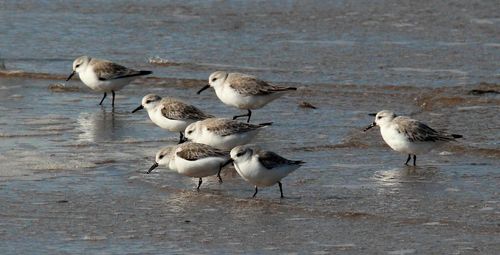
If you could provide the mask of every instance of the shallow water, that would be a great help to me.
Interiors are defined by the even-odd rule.
[[[314,83],[367,84],[373,85],[398,84],[418,86],[450,86],[483,82],[499,82],[500,70],[497,64],[500,60],[500,20],[497,16],[497,1],[420,1],[416,2],[382,1],[284,1],[270,3],[265,1],[122,1],[118,4],[107,1],[76,1],[54,2],[21,0],[0,2],[1,57],[8,68],[63,74],[69,73],[70,63],[77,55],[101,56],[122,63],[154,70],[157,75],[165,77],[206,79],[209,73],[216,69],[250,72],[272,81]],[[169,62],[169,67],[147,65],[147,59],[156,57]]]
[[[140,254],[173,253],[299,253],[316,254],[349,253],[421,254],[436,253],[469,254],[496,254],[500,247],[500,162],[499,73],[498,21],[494,2],[478,2],[426,3],[357,2],[285,1],[278,3],[235,1],[166,2],[146,1],[140,5],[126,1],[119,5],[100,2],[39,3],[35,1],[0,2],[1,57],[7,69],[0,76],[0,196],[3,208],[0,212],[0,254],[69,253]],[[291,159],[305,160],[307,164],[283,180],[286,199],[280,200],[278,187],[260,188],[257,199],[250,199],[254,189],[238,177],[234,170],[224,170],[222,186],[213,178],[207,178],[199,193],[193,190],[196,181],[164,169],[145,175],[158,148],[177,142],[177,134],[164,131],[151,124],[145,112],[131,113],[146,93],[175,96],[217,115],[229,117],[240,112],[220,104],[212,90],[196,95],[209,73],[218,69],[248,72],[278,83],[295,85],[300,89],[255,112],[251,119],[254,123],[273,121],[273,125],[260,134],[256,142]],[[418,168],[402,166],[406,156],[392,151],[384,144],[377,130],[360,131],[373,120],[367,114],[381,109],[392,109],[422,120],[437,128],[464,135],[464,139],[417,158]],[[115,110],[105,101],[104,107],[97,106],[101,96],[90,91],[76,79],[58,87],[69,73],[72,58],[83,53],[110,59],[135,67],[154,70],[154,77],[138,80],[118,93]],[[317,110],[298,107],[302,101],[313,103]]]

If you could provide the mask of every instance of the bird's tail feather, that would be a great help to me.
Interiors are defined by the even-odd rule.
[[[306,163],[306,162],[299,160],[295,160],[297,161],[292,161],[293,164],[301,165]]]
[[[148,75],[154,73],[152,71],[142,70],[140,70],[139,73],[139,75]]]
[[[276,91],[277,92],[282,91],[297,90],[297,88],[295,87],[286,87],[278,86],[274,86],[272,89],[272,91]]]

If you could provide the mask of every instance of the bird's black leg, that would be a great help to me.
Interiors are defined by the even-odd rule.
[[[413,165],[416,166],[416,155],[413,155]]]
[[[200,189],[200,187],[202,183],[202,178],[199,178],[199,182],[197,187],[197,191],[201,190]]]
[[[221,164],[221,166],[217,174],[217,175],[219,182],[219,183],[223,183],[223,181],[220,174],[221,174],[222,168],[223,167]]]
[[[247,123],[251,122],[250,121],[250,120],[252,113],[250,109],[248,109],[248,116]]]
[[[281,198],[284,198],[282,187],[282,183],[280,182],[278,182],[278,183],[280,190]]]
[[[180,132],[180,135],[178,144],[181,144],[185,142],[186,140],[187,142],[187,140],[184,135],[183,132]]]
[[[104,94],[104,95],[99,104],[99,105],[103,105],[102,104],[107,95],[105,91]]]
[[[228,165],[234,162],[232,161],[234,160],[230,159],[228,161],[221,165],[219,170],[217,174],[217,176],[219,179],[219,183],[223,183],[222,179],[220,175],[223,168]]]
[[[255,187],[255,191],[252,197],[252,198],[256,198],[254,197],[256,196],[258,192],[258,188],[256,185]]]
[[[249,123],[251,116],[252,113],[250,109],[247,109],[248,113],[247,111],[247,114],[233,116],[233,120],[234,120],[241,117],[247,117],[245,116],[249,117],[247,119],[247,123]]]
[[[408,165],[408,163],[411,159],[411,154],[408,154],[408,157],[405,163],[405,165]]]
[[[115,97],[115,93],[112,89],[112,107],[114,107]]]

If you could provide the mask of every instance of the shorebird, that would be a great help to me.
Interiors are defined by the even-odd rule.
[[[384,110],[374,114],[369,114],[376,117],[373,123],[364,129],[364,132],[376,126],[380,126],[381,135],[384,140],[393,150],[404,153],[409,155],[404,165],[407,165],[413,154],[413,165],[416,166],[416,155],[419,154],[426,153],[446,142],[453,141],[458,138],[462,138],[462,135],[454,134],[450,134],[435,130],[420,121],[404,116],[397,116],[393,111]]]
[[[178,99],[172,98],[161,98],[160,96],[153,94],[149,94],[144,96],[141,102],[141,105],[132,111],[132,113],[145,108],[151,120],[158,126],[167,130],[180,133],[179,144],[185,141],[184,135],[183,133],[187,126],[194,122],[214,117],[214,116],[205,113],[194,106],[188,104]]]
[[[222,183],[222,179],[220,175],[221,169],[232,162],[229,156],[228,152],[214,148],[210,146],[203,144],[188,142],[177,145],[175,148],[170,148],[168,149],[164,148],[157,153],[156,156],[155,162],[148,171],[148,174],[150,172],[161,164],[166,165],[168,164],[169,168],[176,170],[180,174],[190,177],[199,178],[198,185],[196,189],[199,190],[202,183],[202,178],[213,175],[217,175],[220,183]]]
[[[73,63],[73,70],[66,80],[69,81],[75,73],[78,73],[81,81],[93,90],[103,92],[105,93],[99,104],[101,106],[109,91],[112,93],[112,106],[114,106],[115,96],[115,91],[121,90],[121,89],[139,76],[147,75],[152,73],[152,71],[141,71],[130,69],[115,63],[105,60],[92,58],[88,56],[82,56],[75,59]]]
[[[249,143],[263,128],[272,124],[272,123],[251,124],[229,119],[219,118],[209,118],[204,120],[195,122],[189,125],[185,130],[185,137],[189,140],[199,143],[203,143],[220,149],[229,150],[239,145],[243,145]]]
[[[300,167],[305,162],[298,160],[289,160],[282,157],[273,152],[261,150],[257,145],[243,145],[242,146],[238,146],[232,149],[230,153],[235,169],[242,178],[255,186],[255,191],[252,197],[256,196],[258,191],[258,187],[270,186],[275,184],[279,184],[281,198],[284,198],[283,193],[281,179],[285,177]]]
[[[229,73],[221,71],[218,71],[211,74],[209,78],[209,84],[205,86],[196,93],[199,94],[203,91],[211,87],[214,88],[217,96],[224,104],[238,108],[247,110],[247,114],[233,116],[233,120],[242,117],[248,117],[246,122],[249,122],[252,114],[251,110],[260,108],[281,96],[287,91],[292,90],[298,90],[294,87],[287,87],[271,85],[264,81],[250,75],[238,73]]]

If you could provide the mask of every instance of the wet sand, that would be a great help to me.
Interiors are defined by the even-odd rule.
[[[500,129],[499,20],[495,1],[396,2],[300,1],[271,2],[225,1],[184,2],[126,1],[119,5],[102,2],[40,2],[23,0],[0,2],[0,27],[3,43],[0,53],[0,248],[0,254],[238,254],[497,254],[500,249]],[[261,188],[256,199],[250,199],[254,189],[229,168],[223,172],[224,184],[218,184],[216,178],[207,178],[199,193],[193,189],[197,181],[160,168],[149,175],[143,173],[149,168],[158,149],[177,142],[178,134],[164,131],[152,124],[145,112],[130,113],[147,93],[178,97],[218,116],[229,117],[241,112],[223,105],[212,90],[196,95],[210,73],[219,69],[250,73],[281,85],[296,86],[298,90],[253,113],[252,122],[275,122],[257,137],[257,143],[286,157],[308,162],[282,181],[286,199],[279,199],[278,187]],[[366,114],[389,108],[421,120],[436,128],[463,135],[464,139],[418,157],[416,168],[403,166],[406,156],[392,151],[383,141],[377,128],[365,133],[361,130],[374,120]],[[102,107],[97,105],[102,95],[92,92],[77,79],[64,83],[73,59],[82,53],[107,58],[132,67],[155,71],[153,76],[138,80],[117,93],[116,108],[112,109],[108,98]],[[302,107],[310,103],[318,109]]]
[[[204,81],[188,81],[152,78],[139,81],[119,93],[114,112],[108,104],[103,107],[96,106],[101,96],[81,87],[79,91],[53,92],[47,86],[56,81],[3,78],[1,84],[2,110],[1,159],[2,177],[0,196],[6,209],[2,211],[1,253],[71,253],[75,252],[96,253],[274,253],[291,252],[324,254],[331,253],[384,253],[397,254],[424,253],[493,254],[499,249],[500,225],[499,177],[498,120],[496,116],[500,101],[497,95],[473,95],[470,90],[499,90],[497,85],[463,86],[443,89],[385,86],[324,85],[300,86],[299,93],[287,96],[254,113],[254,122],[275,121],[274,125],[258,136],[257,142],[290,158],[305,160],[307,164],[283,180],[286,199],[280,200],[277,186],[261,189],[257,199],[250,199],[254,189],[238,177],[234,170],[225,170],[223,177],[225,182],[220,186],[214,178],[207,178],[200,192],[194,191],[195,181],[164,169],[145,175],[158,148],[176,142],[177,134],[165,132],[151,124],[145,112],[129,113],[141,100],[137,95],[145,91],[177,96],[185,100],[199,99],[195,104],[221,116],[230,116],[238,112],[218,102],[213,91],[195,97],[196,90]],[[396,109],[441,128],[462,134],[467,138],[426,155],[419,155],[417,168],[402,166],[406,156],[391,151],[383,142],[377,129],[363,134],[361,130],[373,120],[366,114],[382,107]],[[304,99],[319,108],[314,110],[297,106]],[[76,87],[76,81],[66,85]]]

